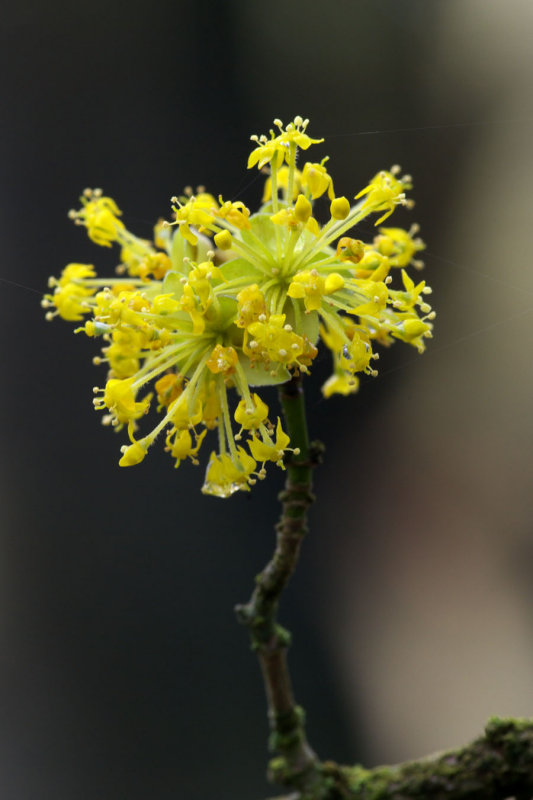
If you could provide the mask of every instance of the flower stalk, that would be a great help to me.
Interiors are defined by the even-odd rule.
[[[277,755],[270,761],[269,776],[272,781],[302,791],[302,797],[317,798],[325,797],[321,788],[323,782],[320,763],[306,738],[304,711],[295,701],[287,660],[287,653],[291,635],[277,623],[277,615],[280,598],[297,565],[302,542],[307,531],[307,511],[314,499],[312,492],[313,469],[320,460],[321,446],[309,443],[304,395],[301,377],[296,377],[279,389],[287,432],[296,448],[286,459],[287,476],[284,490],[279,494],[283,509],[276,530],[276,546],[272,558],[256,579],[256,585],[249,603],[236,608],[237,618],[249,628],[252,647],[258,657],[266,692],[270,730],[270,748]]]

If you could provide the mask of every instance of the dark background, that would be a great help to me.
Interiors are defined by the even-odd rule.
[[[426,273],[439,314],[434,342],[422,358],[401,345],[382,355],[380,378],[364,381],[358,396],[322,401],[319,384],[329,375],[329,359],[321,357],[308,386],[311,431],[327,444],[327,461],[316,476],[319,501],[311,516],[311,535],[282,610],[283,622],[295,632],[291,658],[298,700],[307,708],[310,740],[322,757],[370,763],[416,755],[472,737],[491,713],[532,714],[530,572],[531,333],[531,56],[532,10],[527,0],[342,0],[330,2],[101,2],[79,5],[27,1],[5,11],[0,22],[2,241],[2,493],[0,555],[0,790],[10,800],[54,797],[96,800],[258,798],[271,792],[264,782],[267,729],[259,671],[231,609],[249,597],[254,578],[271,552],[281,477],[274,472],[248,496],[222,501],[200,495],[203,470],[183,465],[177,473],[160,447],[135,470],[117,468],[120,442],[91,410],[91,387],[104,377],[91,363],[93,344],[60,321],[46,323],[39,302],[49,276],[71,261],[92,263],[110,274],[115,260],[65,217],[85,186],[101,186],[121,207],[128,228],[149,238],[154,220],[169,216],[169,198],[190,183],[256,207],[262,182],[245,169],[250,134],[267,132],[273,118],[310,117],[310,135],[327,137],[316,158],[328,152],[337,194],[353,195],[379,170],[398,162],[415,177],[416,219],[428,244]],[[409,226],[409,215],[399,211],[394,223]]]

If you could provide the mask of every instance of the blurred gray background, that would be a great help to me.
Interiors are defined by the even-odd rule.
[[[169,213],[169,197],[192,183],[256,207],[262,186],[245,168],[250,133],[266,132],[274,117],[308,116],[311,135],[327,137],[316,157],[328,153],[337,193],[354,195],[376,171],[397,162],[415,178],[416,209],[393,217],[398,225],[418,221],[427,244],[425,278],[434,288],[436,334],[424,357],[400,344],[381,356],[379,378],[363,380],[359,395],[322,401],[320,385],[330,372],[324,353],[308,383],[311,433],[326,442],[327,459],[316,475],[317,500],[302,561],[282,607],[282,620],[294,633],[290,658],[298,700],[307,708],[310,740],[322,757],[369,764],[408,758],[460,744],[477,734],[491,714],[527,716],[533,714],[531,421],[533,276],[530,268],[533,105],[533,6],[526,0],[349,0],[318,2],[121,3],[99,0],[80,6],[27,0],[5,11],[0,24],[2,295],[2,501],[0,515],[0,792],[5,799],[70,798],[89,800],[252,799],[273,793],[264,780],[267,728],[259,670],[233,615],[233,604],[248,599],[255,576],[271,553],[281,476],[274,473],[250,494],[223,501],[201,496],[202,470],[184,465],[176,472],[160,447],[135,470],[118,469],[119,441],[93,413],[91,389],[103,376],[91,363],[94,345],[63,322],[45,323],[39,301],[48,279],[70,261],[95,262],[103,274],[115,261],[65,218],[84,186],[100,186],[117,201],[131,230],[148,237],[154,220]]]

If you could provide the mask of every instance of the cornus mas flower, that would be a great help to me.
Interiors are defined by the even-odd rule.
[[[140,463],[159,434],[176,465],[188,459],[197,464],[204,439],[219,439],[209,458],[203,491],[222,498],[246,489],[265,476],[268,461],[282,468],[291,444],[283,426],[254,388],[284,383],[295,374],[310,372],[320,338],[333,356],[333,374],[323,387],[325,397],[357,391],[358,373],[377,374],[371,363],[378,357],[373,348],[399,339],[423,351],[435,316],[425,299],[430,290],[423,281],[415,283],[405,268],[423,266],[416,256],[424,247],[416,231],[381,226],[369,244],[351,236],[355,225],[373,214],[379,227],[399,205],[412,205],[405,197],[412,181],[396,167],[379,173],[351,200],[334,194],[334,183],[325,166],[327,158],[296,167],[298,151],[323,142],[306,134],[308,121],[298,117],[285,126],[277,119],[269,136],[256,137],[247,165],[267,172],[263,204],[255,215],[240,201],[219,199],[202,189],[172,198],[173,220],[157,223],[151,243],[127,231],[116,203],[99,190],[84,190],[80,208],[69,215],[99,246],[120,248],[120,261],[115,278],[98,278],[93,265],[70,263],[58,279],[51,278],[43,303],[49,320],[56,316],[81,324],[76,330],[103,342],[102,354],[93,360],[108,366],[106,386],[95,389],[94,407],[105,412],[103,422],[126,431],[129,443],[122,446],[121,467]],[[158,422],[146,433],[143,418],[151,409],[159,413]],[[330,211],[324,224],[314,212],[317,199]],[[400,272],[398,287],[393,289],[393,274]]]

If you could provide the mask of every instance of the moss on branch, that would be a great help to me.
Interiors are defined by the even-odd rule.
[[[395,765],[366,769],[360,766],[343,767],[327,762],[322,764],[324,779],[329,779],[331,788],[328,800],[504,800],[509,797],[518,800],[531,800],[533,796],[533,720],[500,719],[494,718],[488,722],[484,735],[465,747],[420,760]]]
[[[359,766],[340,766],[333,762],[321,762],[319,766],[321,795],[298,791],[272,800],[315,800],[315,796],[327,800],[510,800],[531,800],[533,796],[533,720],[492,718],[488,723],[484,735],[464,747],[425,758],[392,766],[381,766],[370,769]],[[278,776],[280,784],[284,784],[284,776]]]

